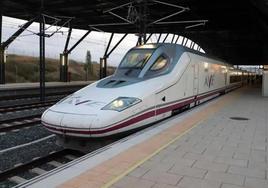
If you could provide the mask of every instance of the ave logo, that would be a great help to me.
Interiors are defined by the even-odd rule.
[[[204,85],[205,85],[209,88],[214,85],[214,82],[215,74],[211,74],[213,75],[208,75],[205,77],[205,81]]]

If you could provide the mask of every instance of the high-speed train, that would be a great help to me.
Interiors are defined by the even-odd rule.
[[[132,48],[127,53],[122,60],[116,71],[113,75],[96,82],[68,96],[44,112],[42,116],[42,124],[50,131],[63,137],[96,138],[109,136],[137,129],[170,116],[179,110],[197,105],[202,102],[241,86],[243,72],[224,62],[207,57],[203,54],[176,44],[171,44],[164,43],[160,44],[148,44]]]

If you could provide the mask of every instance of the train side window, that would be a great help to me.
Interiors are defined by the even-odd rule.
[[[168,57],[166,55],[162,54],[163,55],[160,55],[149,69],[145,75],[147,77],[152,77],[157,76],[163,74],[167,69],[168,71],[168,66],[170,61]]]
[[[166,67],[168,63],[168,58],[166,56],[162,55],[160,56],[159,56],[155,62],[151,67],[150,70],[153,71],[158,71]]]

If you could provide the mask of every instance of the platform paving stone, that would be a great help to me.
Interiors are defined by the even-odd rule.
[[[206,175],[205,179],[212,181],[219,181],[221,182],[228,183],[236,185],[241,185],[241,187],[244,183],[245,176],[232,174],[230,173],[217,172],[213,171],[209,171]]]
[[[217,163],[211,162],[209,162],[205,160],[198,160],[193,166],[193,167],[207,170],[222,172],[225,172],[227,170],[228,166],[229,165]]]
[[[160,183],[155,184],[152,188],[177,188],[179,187],[171,185]]]
[[[181,180],[183,176],[169,173],[168,172],[158,171],[154,171],[152,170],[148,172],[143,176],[142,175],[142,179],[149,180],[154,182],[167,184],[172,185],[177,185],[177,183]]]
[[[206,180],[197,178],[189,177],[186,176],[179,182],[178,187],[181,188],[220,188],[221,184],[221,182],[213,181]]]
[[[241,175],[243,175],[249,177],[253,177],[257,178],[264,179],[266,178],[266,174],[265,170],[263,170],[255,168],[246,168],[234,166],[232,166],[228,169],[228,173],[236,174]]]
[[[153,157],[141,165],[114,185],[118,187],[125,185],[136,185],[136,187],[151,186],[154,188],[176,188],[174,187],[184,188],[268,188],[268,156],[268,98],[263,98],[259,89],[254,88],[249,90],[245,89],[239,98],[231,104],[227,105],[206,120],[202,122],[196,127]],[[248,121],[238,121],[229,119],[234,116],[250,118]]]
[[[121,188],[150,188],[156,183],[152,181],[151,181],[138,178],[127,176],[126,176],[115,184],[114,187]]]
[[[186,176],[194,177],[199,178],[203,178],[207,172],[207,170],[197,168],[193,168],[181,165],[174,165],[174,167],[171,167],[173,168],[169,170],[170,173]]]
[[[265,180],[254,178],[247,177],[245,181],[245,184],[246,188],[267,188],[268,186],[268,181],[267,179]]]
[[[169,156],[168,156],[161,161],[161,163],[171,164],[173,165],[177,165],[192,166],[194,164],[195,160],[191,159],[177,157],[176,155],[174,156],[175,155],[171,155]]]
[[[244,188],[241,186],[234,185],[230,184],[227,184],[223,183],[221,187],[222,188]]]
[[[249,160],[235,159],[231,158],[233,157],[216,157],[214,161],[214,162],[219,163],[230,165],[234,165],[243,167],[247,167],[248,161]]]

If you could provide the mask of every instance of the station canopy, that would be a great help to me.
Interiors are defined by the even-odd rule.
[[[169,0],[77,0],[1,0],[0,4],[2,15],[27,20],[33,19],[41,14],[46,16],[46,23],[51,24],[55,23],[55,17],[60,20],[58,24],[64,24],[67,20],[71,20],[72,28],[78,29],[93,30],[118,33],[168,33],[182,35],[192,40],[198,44],[209,54],[225,60],[233,64],[240,65],[250,64],[253,65],[268,64],[268,0],[178,0],[180,1]]]

